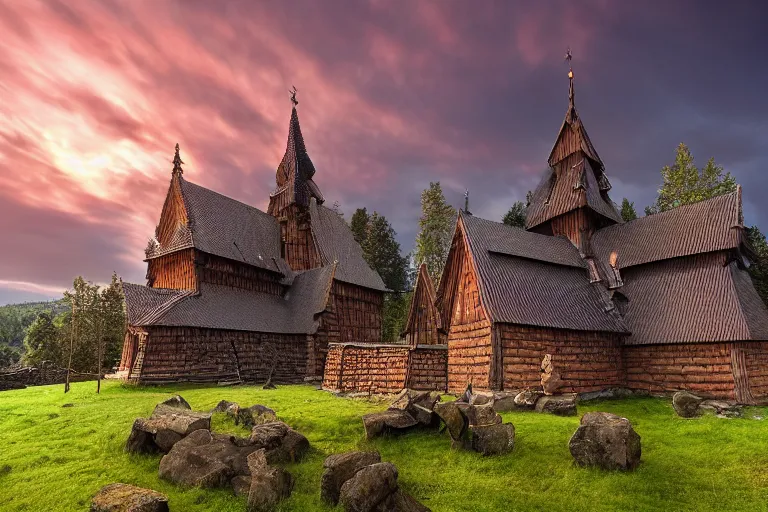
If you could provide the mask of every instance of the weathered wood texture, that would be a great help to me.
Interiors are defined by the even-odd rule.
[[[732,370],[731,351],[732,343],[709,343],[707,344],[682,344],[627,346],[623,348],[628,388],[658,393],[666,393],[682,389],[708,396],[731,399],[735,399],[735,384]]]
[[[329,333],[329,338],[338,340],[347,343],[379,343],[381,339],[383,296],[381,292],[334,280],[331,291],[333,308],[332,314],[333,318],[328,320],[329,329],[333,329],[333,323],[336,323],[338,330],[338,338],[332,330]]]
[[[410,354],[410,359],[408,365],[408,372],[407,387],[413,389],[424,390],[447,391],[448,353],[447,346],[443,347],[438,347],[434,345],[430,345],[427,347],[416,347],[411,349]]]
[[[442,325],[435,302],[436,299],[434,289],[425,264],[419,266],[418,278],[411,299],[405,331],[405,338],[407,343],[413,346],[443,344],[447,343],[447,333],[442,329]]]
[[[584,238],[589,239],[596,229],[596,220],[586,208],[581,207],[554,218],[550,220],[552,235],[556,236],[561,235],[566,236],[572,243],[575,247],[582,247],[585,242]]]
[[[274,364],[273,382],[282,383],[302,382],[307,373],[311,337],[304,335],[291,335],[176,327],[150,327],[144,343],[139,338],[139,350],[129,378],[144,383],[175,381],[206,382],[237,380],[261,382],[266,380]]]
[[[365,345],[331,344],[328,349],[323,384],[324,389],[339,391],[358,391],[376,393],[390,393],[399,391],[405,387],[415,389],[445,391],[447,379],[447,349],[443,347],[411,347],[407,345]]]
[[[768,398],[768,342],[752,342],[750,343],[742,343],[738,348],[743,351],[746,364],[746,373],[748,378],[749,388],[749,392],[754,399],[764,400]]]
[[[226,286],[241,289],[266,293],[274,295],[283,295],[286,287],[280,284],[280,278],[279,274],[262,269],[240,262],[221,257],[208,254],[197,251],[195,257],[195,262],[200,282]]]
[[[504,389],[521,389],[526,388],[539,389],[541,385],[541,375],[540,371],[542,360],[546,354],[551,354],[553,367],[560,375],[563,381],[563,386],[558,392],[587,392],[625,385],[620,336],[607,333],[574,331],[522,326],[507,324],[498,324],[503,354],[502,362],[504,379],[503,383]]]
[[[448,336],[448,390],[452,392],[461,392],[470,381],[476,389],[490,389],[492,348],[491,343],[491,325],[481,303],[476,273],[470,259],[462,227],[460,223],[453,239],[451,248],[444,272],[445,277],[442,281],[438,295],[438,309],[443,320],[449,319]]]
[[[178,174],[174,174],[171,180],[161,214],[159,223],[156,228],[155,236],[162,247],[166,247],[171,243],[178,228],[187,225],[188,218],[181,191]]]
[[[401,346],[381,345],[360,346],[344,344],[334,344],[329,346],[325,367],[323,388],[336,391],[361,391],[375,393],[391,393],[405,388],[410,347],[406,345]]]
[[[322,263],[318,250],[314,241],[310,223],[310,215],[308,210],[292,202],[286,206],[273,210],[280,224],[280,232],[283,245],[281,251],[283,257],[294,271],[305,270],[320,267]],[[285,198],[284,194],[280,194],[278,198]]]
[[[194,290],[198,290],[198,283],[195,265],[194,249],[186,249],[161,256],[148,261],[147,276],[147,286],[155,288],[165,288]]]

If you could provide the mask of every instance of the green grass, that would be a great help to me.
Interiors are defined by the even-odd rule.
[[[71,393],[64,395],[62,386],[47,386],[0,393],[0,511],[84,511],[100,487],[117,481],[155,489],[169,495],[171,511],[243,511],[246,501],[225,490],[183,489],[157,478],[159,456],[126,455],[122,448],[134,418],[149,415],[156,403],[178,392],[197,410],[210,410],[221,398],[249,405],[260,403],[274,408],[279,417],[308,437],[313,447],[305,461],[287,467],[297,479],[292,497],[281,505],[281,511],[333,510],[319,501],[319,483],[325,456],[355,449],[375,449],[399,468],[401,486],[436,512],[442,511],[691,510],[768,510],[768,420],[701,418],[687,421],[676,417],[668,400],[639,398],[585,403],[578,408],[580,413],[596,410],[612,412],[629,418],[642,438],[642,464],[632,473],[609,473],[575,467],[568,450],[568,440],[577,427],[579,419],[529,413],[507,413],[503,418],[517,427],[516,447],[511,455],[484,458],[474,453],[451,450],[447,434],[422,432],[365,442],[360,415],[382,409],[382,404],[338,398],[309,386],[283,386],[273,392],[250,386],[230,387],[169,386],[162,388],[134,388],[107,381],[100,395],[95,395],[95,383],[74,383]],[[247,434],[218,414],[213,429]],[[768,409],[749,410],[749,415],[768,416]],[[61,408],[65,403],[73,403],[75,407]]]

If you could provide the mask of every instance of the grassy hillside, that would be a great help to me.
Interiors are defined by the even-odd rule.
[[[39,302],[32,302],[0,306],[0,346],[5,345],[21,350],[25,334],[27,329],[37,317],[39,313],[43,312],[50,313],[52,317],[69,310],[69,303],[64,299],[60,299],[55,301]]]
[[[226,491],[187,490],[157,479],[159,456],[129,456],[121,450],[135,417],[149,415],[156,403],[179,391],[196,410],[210,410],[221,398],[247,405],[261,403],[276,409],[278,416],[307,436],[313,448],[307,460],[288,467],[298,480],[292,497],[281,506],[283,511],[331,510],[319,501],[319,485],[323,460],[329,454],[356,449],[376,449],[399,468],[401,486],[435,511],[697,510],[767,510],[768,497],[768,420],[703,418],[691,420],[677,419],[668,401],[650,398],[595,402],[582,405],[579,413],[595,410],[613,412],[629,418],[642,438],[643,461],[635,473],[606,473],[574,467],[567,445],[580,420],[532,413],[508,413],[503,416],[517,427],[517,441],[513,454],[492,458],[451,450],[447,434],[419,433],[364,442],[360,415],[383,408],[377,404],[338,398],[309,386],[285,386],[271,392],[255,387],[200,387],[130,388],[108,381],[100,395],[95,395],[95,382],[76,383],[66,396],[59,385],[0,393],[0,511],[83,511],[101,486],[119,481],[152,488],[169,495],[171,511],[244,511],[245,501]],[[216,430],[246,433],[223,418],[215,418]],[[750,415],[766,416],[768,409],[751,409]],[[73,408],[61,408],[64,403],[75,403]]]

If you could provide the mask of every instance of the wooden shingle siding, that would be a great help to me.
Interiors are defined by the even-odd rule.
[[[498,324],[503,352],[504,389],[511,390],[528,388],[541,389],[541,376],[540,371],[542,360],[546,354],[552,355],[552,364],[563,380],[563,387],[557,392],[585,392],[596,391],[612,387],[624,386],[624,372],[621,351],[621,337],[615,334],[595,332],[573,331],[521,326],[506,324]]]
[[[148,286],[155,288],[161,288],[195,290],[198,288],[198,281],[194,261],[194,249],[185,249],[180,251],[164,255],[148,261],[147,280]]]
[[[200,282],[259,292],[268,293],[274,295],[281,295],[285,292],[286,286],[280,284],[280,274],[272,272],[237,261],[203,253],[197,252],[195,261]]]
[[[335,319],[338,331],[338,340],[347,343],[381,343],[381,337],[383,296],[381,292],[334,280],[331,292]]]

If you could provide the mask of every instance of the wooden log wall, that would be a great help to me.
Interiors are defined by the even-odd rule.
[[[442,346],[436,345],[425,346],[412,348],[410,352],[410,359],[408,365],[408,374],[407,387],[419,390],[441,391],[443,392],[447,391],[448,379],[448,350],[447,345]]]
[[[195,257],[195,261],[198,271],[200,282],[226,286],[241,289],[266,293],[274,295],[282,295],[286,287],[280,284],[280,275],[275,272],[272,272],[240,262],[221,257],[208,254],[197,251]]]
[[[198,284],[196,270],[194,262],[194,249],[187,249],[165,255],[148,261],[147,278],[147,286],[155,288],[166,288],[190,290],[194,290],[198,289]]]
[[[448,336],[448,392],[462,392],[470,381],[475,389],[482,390],[490,389],[490,369],[492,356],[491,339],[491,326],[487,319],[472,323],[452,325]]]
[[[131,377],[143,383],[182,382],[210,382],[236,380],[262,382],[266,380],[271,367],[275,364],[273,381],[279,383],[302,383],[307,373],[309,345],[312,341],[305,335],[291,335],[177,327],[150,327],[148,331],[141,364],[137,369],[138,361],[134,367],[137,371]]]
[[[746,364],[746,371],[750,392],[753,398],[760,400],[768,399],[768,342],[751,342],[739,344],[740,348],[744,353]]]
[[[346,343],[381,343],[382,330],[383,292],[368,289],[340,281],[334,280],[331,291],[334,316],[333,322],[337,323],[338,335],[338,341]],[[337,338],[331,330],[330,338]],[[333,326],[329,322],[329,328]]]
[[[406,385],[410,347],[406,345],[372,345],[366,346],[346,344],[329,345],[325,368],[323,383],[325,389],[336,391],[360,391],[374,393],[392,393],[402,390]]]
[[[308,211],[295,204],[291,204],[278,210],[277,218],[280,224],[281,236],[284,243],[284,258],[293,270],[306,270],[322,266],[320,255],[313,238]]]
[[[576,248],[581,247],[582,236],[591,237],[595,230],[596,222],[585,208],[579,208],[554,218],[550,221],[552,233],[555,236],[562,235],[567,237]]]
[[[608,333],[573,331],[503,324],[496,324],[501,339],[503,376],[503,386],[505,390],[527,389],[541,389],[541,375],[540,371],[542,360],[546,354],[552,355],[552,364],[563,380],[562,392],[584,392],[597,391],[612,387],[621,387],[625,386],[621,338],[617,335]]]
[[[735,399],[735,386],[731,358],[732,343],[686,343],[682,344],[648,345],[638,346],[624,346],[623,351],[627,385],[631,389],[643,390],[653,393],[667,393],[683,389],[699,394],[724,399]]]

